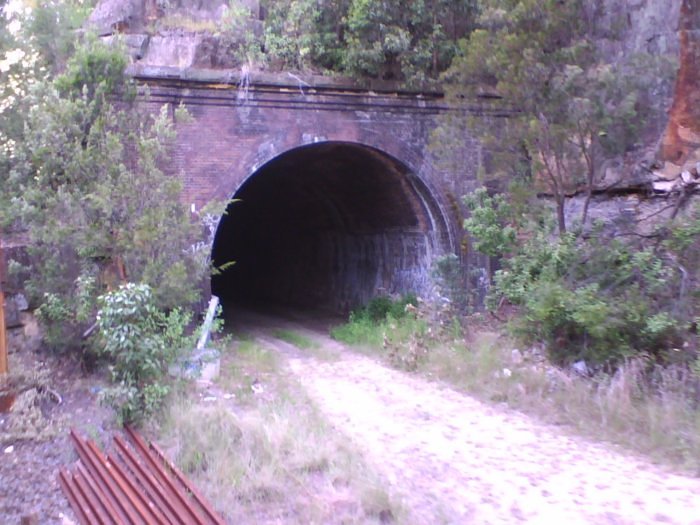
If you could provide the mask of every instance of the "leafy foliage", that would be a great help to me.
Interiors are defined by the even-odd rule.
[[[266,22],[265,33],[265,48],[271,59],[281,61],[285,66],[295,69],[303,69],[309,66],[317,52],[320,36],[319,32],[320,10],[318,3],[306,0],[298,0],[290,2],[275,2]]]
[[[168,367],[183,350],[194,347],[194,338],[184,335],[191,316],[176,308],[166,314],[156,306],[155,298],[150,287],[144,284],[127,283],[115,291],[102,295],[98,299],[99,308],[98,315],[99,341],[97,347],[100,353],[109,359],[112,379],[116,385],[105,390],[101,395],[104,401],[118,410],[120,419],[125,422],[137,422],[152,415],[159,409],[170,390],[166,377]]]
[[[233,49],[235,58],[247,64],[263,62],[264,58],[263,49],[263,39],[261,35],[257,33],[252,23],[250,11],[245,7],[233,1],[222,17],[219,32],[224,41],[228,43],[234,43]]]
[[[422,82],[435,77],[448,66],[457,49],[457,40],[470,29],[476,10],[475,2],[468,0],[441,0],[406,2],[400,1],[374,2],[370,0],[352,0],[347,15],[347,52],[344,58],[345,67],[355,74],[388,79],[402,79],[412,83]]]
[[[360,344],[381,345],[382,339],[381,331],[385,328],[385,323],[403,319],[407,317],[407,312],[418,305],[418,301],[415,295],[409,294],[397,300],[384,296],[375,297],[365,306],[352,311],[349,316],[348,323],[334,328],[331,332],[332,337],[350,344]]]
[[[378,78],[404,81],[409,84],[417,84],[436,79],[439,73],[448,67],[458,48],[458,40],[469,32],[473,26],[476,10],[476,0],[432,0],[408,2],[401,0],[374,2],[366,0],[298,0],[286,1],[268,0],[260,3],[264,14],[264,29],[258,34],[251,30],[250,14],[246,8],[236,3],[230,5],[222,23],[222,33],[238,41],[238,54],[248,62],[276,69],[309,70],[350,74],[362,78]]]
[[[697,306],[697,295],[691,306],[683,296],[688,294],[688,279],[673,261],[688,255],[685,250],[673,252],[632,242],[623,242],[597,228],[588,239],[570,233],[554,238],[551,228],[541,227],[529,232],[529,236],[503,263],[503,268],[496,272],[489,300],[491,308],[496,308],[502,298],[523,308],[517,323],[517,331],[526,338],[546,341],[552,360],[562,364],[582,359],[595,366],[615,366],[627,358],[641,354],[663,363],[676,358],[675,353],[692,322],[692,313]],[[495,201],[482,199],[466,228],[482,243],[491,235],[492,216],[497,213]],[[495,245],[485,243],[489,250]]]
[[[406,308],[408,305],[417,306],[417,297],[413,294],[408,294],[396,300],[386,296],[381,296],[373,298],[366,306],[353,312],[353,315],[357,317],[366,317],[375,322],[381,321],[390,316],[396,319],[406,316]]]
[[[31,91],[22,142],[18,144],[8,186],[13,196],[12,210],[28,230],[33,267],[27,287],[47,326],[48,342],[57,349],[74,349],[84,347],[81,335],[94,321],[97,296],[127,281],[139,281],[151,285],[158,307],[166,309],[194,303],[198,298],[202,280],[208,271],[207,252],[194,244],[199,232],[179,200],[180,182],[166,175],[158,168],[175,131],[166,107],[157,116],[143,115],[129,109],[133,87],[124,74],[126,61],[121,51],[89,38],[68,62],[66,71],[51,82],[39,82]],[[115,94],[123,95],[118,105],[112,101]]]
[[[480,252],[493,257],[511,252],[515,246],[516,240],[516,229],[506,223],[510,210],[505,195],[500,194],[490,197],[485,187],[481,187],[465,197],[464,201],[467,208],[471,213],[470,217],[464,220],[463,226],[474,236],[474,248]]]
[[[118,409],[123,419],[136,421],[156,411],[170,388],[164,378],[167,367],[179,350],[191,343],[184,334],[191,316],[184,310],[198,299],[209,268],[207,244],[199,241],[202,232],[180,201],[180,182],[160,171],[167,146],[175,136],[174,120],[166,106],[157,116],[134,111],[135,87],[125,73],[127,58],[119,46],[109,46],[88,35],[76,40],[73,30],[92,5],[78,0],[62,2],[41,2],[24,11],[0,19],[0,51],[20,57],[0,70],[3,81],[0,132],[0,225],[27,232],[31,267],[25,268],[10,260],[10,267],[30,274],[26,287],[44,327],[45,339],[50,347],[109,360],[116,386],[105,391],[105,399]],[[187,118],[186,111],[175,109],[178,122]],[[131,281],[143,283],[121,287]],[[9,31],[8,22],[18,23]]]
[[[483,0],[478,27],[463,44],[460,53],[445,76],[453,101],[470,100],[486,91],[502,97],[513,111],[502,127],[481,119],[469,120],[471,126],[488,150],[487,169],[490,178],[510,180],[531,176],[556,202],[558,231],[563,235],[567,229],[564,207],[565,196],[581,188],[587,191],[588,197],[580,220],[585,226],[596,174],[606,158],[625,154],[638,140],[645,123],[658,108],[654,104],[654,94],[672,71],[664,57],[620,56],[610,63],[594,41],[598,37],[615,40],[615,34],[603,26],[606,5],[602,2],[543,0]]]

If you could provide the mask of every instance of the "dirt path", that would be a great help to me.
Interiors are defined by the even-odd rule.
[[[642,524],[653,523],[700,524],[700,480],[671,474],[641,460],[621,455],[604,446],[566,436],[555,428],[544,426],[520,414],[488,406],[443,386],[385,367],[369,359],[345,351],[336,360],[322,361],[292,352],[288,354],[290,367],[331,422],[366,452],[368,461],[390,482],[392,491],[401,497],[410,517],[408,523],[413,525],[454,524]],[[315,339],[323,341],[325,337],[316,332]],[[265,344],[271,344],[269,335],[263,337]],[[331,342],[333,352],[337,352],[337,343]]]

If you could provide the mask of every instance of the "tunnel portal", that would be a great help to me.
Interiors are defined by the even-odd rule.
[[[429,287],[431,262],[435,254],[445,249],[446,224],[438,206],[428,190],[406,165],[385,153],[363,145],[341,142],[323,142],[299,147],[282,154],[262,166],[241,185],[220,222],[213,245],[212,258],[215,267],[225,267],[223,271],[212,277],[212,292],[225,301],[261,305],[269,304],[345,312],[377,295],[413,292],[421,294]]]

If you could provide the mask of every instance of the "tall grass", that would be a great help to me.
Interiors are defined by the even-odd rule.
[[[191,396],[179,398],[173,402],[163,427],[164,439],[179,465],[202,489],[231,523],[339,524],[368,523],[384,523],[388,515],[401,520],[402,511],[351,444],[325,421],[299,384],[279,366],[273,353],[248,341],[228,366],[219,384],[224,390],[236,392],[236,402],[222,398],[216,401],[200,402]],[[246,385],[245,377],[254,379],[261,389],[241,403],[242,393],[230,387]]]
[[[379,323],[371,322],[366,318],[352,319],[332,332],[333,336],[365,352],[369,350],[394,366],[402,368],[415,351],[417,337],[428,340],[421,345],[422,354],[410,362],[418,372],[444,381],[487,402],[498,403],[537,417],[545,422],[563,426],[583,435],[612,442],[642,453],[656,460],[671,464],[700,476],[700,377],[682,366],[660,367],[640,360],[625,362],[613,375],[601,374],[590,379],[549,365],[540,357],[514,361],[512,354],[515,345],[512,340],[494,331],[475,331],[462,343],[451,337],[431,338],[429,328],[419,319],[408,316],[398,320],[389,318]],[[387,346],[400,348],[387,353]]]
[[[679,366],[669,367],[651,366],[642,360],[625,362],[614,375],[603,375],[587,378],[540,363],[512,363],[513,342],[492,332],[474,335],[465,345],[447,347],[441,346],[432,349],[421,367],[422,371],[442,379],[486,401],[504,403],[510,407],[538,417],[546,422],[567,427],[589,437],[606,440],[645,454],[655,460],[673,464],[689,472],[700,475],[700,382],[690,371]]]

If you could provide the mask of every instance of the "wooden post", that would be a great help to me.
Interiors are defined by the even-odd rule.
[[[7,374],[9,370],[8,361],[8,355],[6,333],[4,288],[5,276],[4,255],[2,243],[2,236],[0,233],[0,376],[3,376]]]

